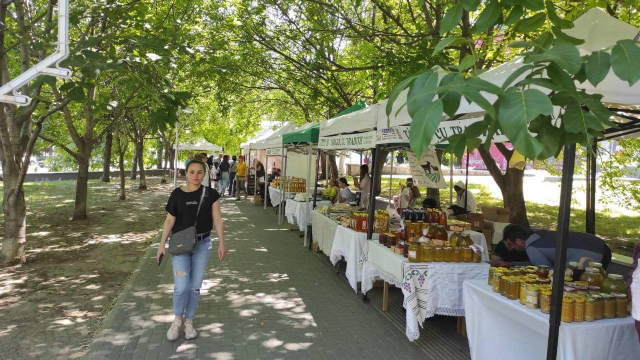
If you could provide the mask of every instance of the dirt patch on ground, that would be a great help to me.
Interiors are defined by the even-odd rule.
[[[74,203],[75,181],[49,182],[27,184],[25,191],[28,209],[27,224],[27,263],[0,269],[0,307],[3,311],[0,320],[0,358],[78,358],[82,357],[103,319],[117,299],[140,259],[160,230],[165,216],[164,208],[172,186],[151,178],[146,191],[137,190],[138,182],[128,181],[127,201],[119,201],[119,185],[91,181],[89,185],[89,220],[70,221]],[[0,234],[4,231],[0,222]]]

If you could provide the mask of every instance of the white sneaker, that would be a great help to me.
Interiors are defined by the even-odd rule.
[[[198,334],[194,328],[191,320],[187,320],[185,323],[185,337],[187,340],[191,340],[196,338],[198,335]]]
[[[173,320],[173,321],[171,326],[167,332],[167,340],[170,341],[174,341],[178,339],[180,334],[180,328],[182,324],[182,319],[178,317]]]

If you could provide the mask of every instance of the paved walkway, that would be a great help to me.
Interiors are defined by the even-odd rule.
[[[172,320],[172,294],[173,286],[170,259],[165,259],[160,267],[155,264],[155,247],[148,251],[121,297],[105,321],[101,331],[90,347],[85,359],[274,359],[401,359],[436,358],[407,340],[403,331],[392,324],[388,318],[370,304],[364,304],[343,279],[318,255],[303,247],[298,233],[290,231],[288,225],[278,226],[274,211],[265,211],[249,202],[225,200],[223,206],[229,254],[221,263],[212,256],[201,292],[201,300],[194,323],[200,337],[192,341],[186,341],[183,336],[174,343],[166,341],[165,334]]]

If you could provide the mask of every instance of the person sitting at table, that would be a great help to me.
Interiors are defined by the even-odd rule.
[[[494,252],[491,256],[491,261],[490,259],[491,266],[504,267],[508,268],[512,267],[512,262],[523,263],[528,263],[529,259],[526,252],[510,251],[505,244],[505,240],[501,240],[496,246]]]
[[[639,264],[640,258],[640,242],[635,246],[632,257],[633,261],[631,268],[631,270],[628,275],[627,284],[629,296],[629,300],[631,300],[632,307],[631,314],[635,321],[635,326],[639,341],[640,341],[640,299],[640,276],[640,268]]]
[[[341,203],[348,203],[353,201],[354,199],[354,195],[349,188],[349,185],[347,181],[343,176],[339,181],[338,185],[340,189],[338,193],[338,202]]]
[[[422,203],[422,208],[426,210],[427,209],[436,209],[440,210],[441,208],[436,199],[432,198],[425,198]]]
[[[337,199],[338,189],[335,179],[331,179],[328,181],[328,185],[327,187],[322,193],[323,196],[328,199],[333,203],[335,203]]]
[[[474,195],[466,189],[466,184],[462,181],[458,181],[454,186],[454,190],[457,195],[457,204],[451,205],[448,209],[448,214],[459,215],[468,213],[472,213],[476,212],[476,201]]]
[[[406,178],[406,187],[401,185],[402,190],[400,197],[400,210],[413,207],[420,196],[420,192],[417,186],[414,186],[412,178]]]
[[[534,231],[517,224],[510,224],[505,227],[503,231],[503,240],[508,250],[512,251],[525,252],[529,259],[527,262],[512,262],[513,266],[533,264],[537,266],[542,264],[553,268],[555,257],[557,231],[540,230]],[[582,257],[588,257],[602,264],[605,271],[611,261],[612,255],[611,251],[604,240],[594,235],[580,232],[569,232],[566,261],[568,263],[571,261],[579,262]]]

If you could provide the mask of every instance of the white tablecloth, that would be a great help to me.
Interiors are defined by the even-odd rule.
[[[282,193],[280,189],[278,188],[274,188],[269,186],[268,188],[269,194],[269,198],[270,196],[272,206],[275,207],[279,205],[283,200]]]
[[[307,225],[307,212],[311,211],[313,206],[313,202],[312,200],[307,203],[303,202],[296,201],[292,199],[286,199],[285,215],[290,224],[298,225],[300,231],[304,231]],[[332,202],[325,200],[316,201],[316,206],[330,206]],[[305,203],[307,208],[307,211],[305,211]]]
[[[486,281],[466,281],[463,290],[465,307],[467,335],[472,359],[538,360],[546,358],[549,324],[549,315],[543,313],[539,310],[528,309],[515,300],[510,300],[493,292]],[[633,317],[605,319],[593,322],[571,323],[562,323],[560,329],[557,359],[632,360],[640,359],[640,347],[634,325]]]
[[[311,213],[311,219],[313,240],[318,243],[319,249],[323,251],[323,253],[330,255],[334,240],[338,224],[326,216],[314,209]]]
[[[363,251],[367,242],[367,233],[357,232],[351,229],[338,225],[335,234],[333,244],[331,249],[330,258],[331,262],[335,265],[339,261],[341,257],[344,257],[347,263],[346,276],[351,287],[357,292],[357,283],[362,277],[362,269],[363,263],[362,259]]]
[[[414,341],[419,337],[419,328],[426,318],[436,315],[465,316],[462,292],[462,285],[465,280],[472,279],[487,279],[489,266],[485,263],[412,263],[402,256],[391,252],[387,247],[371,240],[367,245],[367,256],[363,266],[362,291],[366,292],[371,289],[374,280],[383,280],[402,289],[404,297],[403,305],[406,310],[406,334],[409,340]]]

